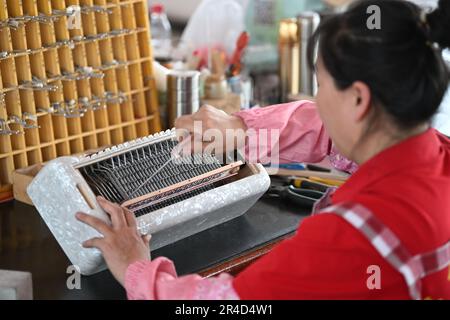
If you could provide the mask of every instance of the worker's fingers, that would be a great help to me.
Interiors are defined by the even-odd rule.
[[[185,160],[190,161],[190,158],[180,159],[178,158],[182,157],[186,157],[192,154],[195,149],[195,153],[201,153],[203,149],[203,143],[202,136],[198,134],[194,133],[193,133],[186,137],[180,142],[176,145],[172,151],[172,154],[173,158],[179,161],[181,160]]]
[[[189,141],[184,140],[180,145],[181,146],[177,147],[173,150],[173,154],[175,154],[182,157],[184,159],[178,159],[179,161],[182,160],[191,161],[190,155],[195,154],[203,153],[204,149],[211,143],[202,141],[201,137],[196,136],[192,136],[189,140]]]
[[[226,113],[222,110],[217,109],[209,105],[203,105],[196,113],[189,115],[185,115],[181,116],[175,120],[175,127],[177,130],[177,137],[179,138],[187,136],[186,132],[189,133],[195,132],[201,135],[204,133],[196,131],[201,131],[213,128],[215,127],[215,122],[211,120],[218,115],[226,115]],[[183,132],[178,130],[185,130]]]
[[[227,114],[224,111],[207,104],[205,104],[200,107],[198,112],[196,114],[197,116],[201,116],[208,115],[216,113],[222,113]]]
[[[152,236],[149,234],[145,235],[144,236],[143,234],[142,239],[145,245],[149,248],[150,248],[150,241]]]
[[[90,226],[105,236],[106,236],[110,235],[112,231],[110,227],[105,222],[98,218],[81,212],[76,213],[76,218],[80,221]]]
[[[104,198],[102,197],[97,197],[97,200],[102,209],[110,215],[113,227],[115,228],[119,228],[125,226],[127,222],[126,221],[124,212],[122,208],[117,204],[110,202]]]
[[[188,134],[194,130],[194,119],[193,115],[183,115],[185,116],[181,116],[175,120],[175,125],[177,136],[178,138],[187,136]]]
[[[199,111],[192,115],[193,119],[193,131],[195,132],[200,131],[204,131],[202,132],[197,132],[203,135],[203,132],[212,129],[218,129],[221,125],[220,121],[218,122],[217,120],[222,118],[227,115],[224,111],[215,108],[209,105],[203,105]]]
[[[104,238],[101,238],[97,237],[84,241],[81,245],[85,248],[96,248],[102,251],[103,251],[104,242]]]
[[[125,218],[128,226],[130,227],[137,228],[136,218],[134,213],[129,210],[124,208]]]
[[[191,148],[190,152],[194,154],[201,153],[204,155],[222,154],[223,145],[219,145],[214,141],[204,141],[198,140],[193,142]]]

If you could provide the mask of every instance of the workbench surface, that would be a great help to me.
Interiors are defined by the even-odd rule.
[[[291,205],[283,203],[276,199],[262,199],[243,216],[152,252],[152,258],[159,256],[166,256],[174,261],[178,274],[200,273],[204,276],[210,276],[225,271],[235,274],[251,262],[267,252],[282,239],[292,236],[301,220],[306,217],[308,213]],[[68,290],[66,282],[73,273],[66,273],[70,263],[36,210],[32,207],[16,201],[0,205],[0,269],[32,272],[33,282],[34,299],[125,299],[126,295],[124,290],[115,280],[108,270],[89,277],[81,277],[81,289]]]

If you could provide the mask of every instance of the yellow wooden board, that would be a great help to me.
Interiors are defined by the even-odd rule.
[[[12,172],[17,169],[48,161],[60,156],[65,156],[142,137],[161,130],[156,88],[153,76],[147,4],[147,0],[0,0],[0,186],[12,184]],[[6,134],[8,129],[13,134]]]

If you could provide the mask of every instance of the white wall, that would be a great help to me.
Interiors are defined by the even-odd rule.
[[[438,112],[433,121],[433,126],[437,129],[443,133],[448,136],[450,136],[450,87],[449,85],[449,89]],[[447,62],[450,69],[450,50],[446,50],[444,53],[444,58]]]
[[[172,21],[181,22],[187,22],[190,17],[196,8],[202,0],[148,0],[149,6],[153,3],[159,3],[163,4],[166,8],[167,13],[169,17]]]

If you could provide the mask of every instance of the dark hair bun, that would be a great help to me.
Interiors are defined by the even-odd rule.
[[[430,29],[430,39],[434,42],[438,43],[441,48],[450,48],[450,0],[439,0],[438,8],[429,14],[427,16],[427,21],[429,25]]]
[[[351,5],[347,11],[324,19],[310,41],[309,50],[309,61],[314,61],[316,43],[319,43],[319,54],[327,70],[333,78],[337,88],[341,90],[347,89],[356,81],[361,81],[367,84],[371,91],[373,105],[390,116],[399,127],[407,129],[429,121],[437,110],[448,88],[450,74],[443,59],[441,50],[450,46],[450,0],[439,0],[439,8],[423,17],[421,8],[409,1],[401,0],[360,0]],[[367,9],[370,4],[381,8],[381,29],[371,29],[367,27]],[[433,41],[439,45],[439,49],[432,45]]]

